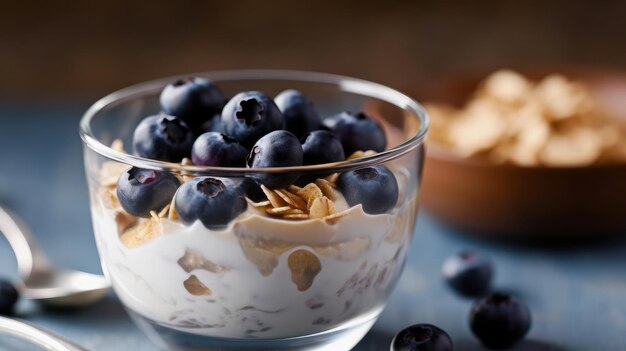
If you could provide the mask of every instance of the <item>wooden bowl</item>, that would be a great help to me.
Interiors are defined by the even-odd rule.
[[[424,171],[421,202],[431,213],[464,232],[492,239],[524,241],[575,241],[585,239],[598,239],[626,233],[626,164],[551,168],[542,166],[530,167],[493,163],[483,157],[462,158],[437,145],[430,143],[427,147],[426,165]],[[516,69],[532,79],[539,79],[550,73],[561,73],[588,85],[597,99],[621,116],[626,116],[626,74],[622,72],[578,67],[537,67]],[[421,83],[405,91],[421,102],[440,102],[461,106],[491,70]]]

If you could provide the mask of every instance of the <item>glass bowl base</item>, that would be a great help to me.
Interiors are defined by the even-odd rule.
[[[189,333],[163,326],[128,309],[128,311],[135,324],[156,344],[165,350],[186,351],[225,351],[229,350],[290,351],[302,350],[311,351],[349,351],[362,339],[371,328],[382,311],[382,308],[376,310],[330,330],[314,334],[296,337],[280,339],[233,339],[213,337]]]

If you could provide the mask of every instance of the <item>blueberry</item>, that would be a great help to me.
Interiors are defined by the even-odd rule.
[[[398,333],[393,339],[391,345],[391,351],[453,351],[453,345],[451,340],[447,333],[441,329],[431,324],[416,324],[405,329]]]
[[[233,97],[225,106],[222,112],[221,118],[221,122],[224,133],[233,137],[246,147],[251,148],[260,138],[268,133],[283,128],[283,117],[280,111],[272,99],[263,93],[255,91],[249,92],[242,92]]]
[[[130,214],[137,216],[145,217],[149,216],[150,211],[158,211],[170,203],[177,189],[180,185],[180,180],[174,175],[169,173],[132,167],[123,173],[119,178],[117,184],[117,196],[120,203],[124,210]]]
[[[362,112],[355,114],[348,112],[343,112],[341,114],[327,118],[324,122],[325,126],[337,135],[342,142],[345,154],[349,155],[356,151],[363,150],[361,151],[373,150],[377,152],[381,152],[385,150],[386,144],[386,139],[385,134],[380,124],[366,114]]]
[[[210,119],[203,123],[200,127],[196,129],[196,132],[200,135],[209,132],[217,132],[222,133],[223,129],[221,123],[221,113],[217,114]]]
[[[8,281],[4,280],[0,280],[0,315],[10,315],[13,313],[13,309],[19,297],[19,293],[12,283]]]
[[[259,202],[267,200],[267,197],[259,185],[252,179],[246,177],[241,180],[238,184],[239,190],[247,197],[255,202]]]
[[[133,146],[135,154],[141,157],[164,161],[175,162],[179,162],[185,157],[189,157],[193,141],[193,134],[186,124],[177,117],[161,114],[144,118],[135,129],[133,136]]]
[[[285,129],[293,133],[296,137],[301,138],[307,133],[319,129],[321,122],[321,118],[310,101],[300,92],[294,89],[290,89],[281,92],[276,96],[274,100],[284,117]]]
[[[470,326],[473,332],[482,342],[487,347],[491,349],[505,349],[510,347],[523,338],[530,328],[531,322],[530,312],[527,306],[515,298],[507,294],[501,293],[494,293],[474,303],[470,313]]]
[[[266,201],[267,197],[257,182],[251,177],[242,177],[238,178],[217,178],[222,181],[228,186],[232,186],[236,188],[244,196],[256,202]]]
[[[213,132],[209,132],[199,136],[194,143],[191,151],[192,160],[195,165],[213,166],[230,167],[245,167],[245,161],[248,151],[234,139],[221,133]]]
[[[465,251],[447,258],[442,267],[442,272],[447,282],[454,290],[463,295],[470,296],[479,296],[489,291],[493,274],[492,263],[490,259],[475,252],[469,251]]]
[[[199,219],[207,229],[218,229],[225,226],[247,208],[247,203],[244,197],[237,187],[230,182],[216,178],[208,177],[197,177],[183,184],[176,193],[175,198],[175,208],[178,215],[184,223],[188,225]]]
[[[160,98],[161,109],[166,113],[178,117],[191,127],[195,129],[200,126],[216,114],[221,112],[225,99],[220,89],[211,81],[205,78],[193,77],[189,77],[185,79],[180,79],[166,86],[161,93]]]
[[[322,130],[318,130],[307,134],[302,138],[303,160],[303,165],[308,165],[321,164],[341,161],[345,160],[345,157],[343,147],[340,141],[333,133]]]
[[[298,139],[290,132],[283,130],[279,130],[270,133],[262,137],[253,147],[247,158],[247,165],[251,168],[285,167],[294,166],[301,166],[303,161],[303,154],[302,147]],[[271,189],[284,188],[292,184],[298,178],[298,174],[293,172],[287,172],[283,173],[260,173],[255,175],[256,180]]]
[[[379,214],[384,213],[390,210],[396,205],[398,198],[398,185],[395,177],[391,171],[385,166],[379,165],[346,172],[340,174],[337,185],[350,206],[362,205],[365,212],[371,214]]]

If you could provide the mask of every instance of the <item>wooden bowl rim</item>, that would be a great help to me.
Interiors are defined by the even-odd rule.
[[[510,163],[496,163],[483,156],[462,157],[442,146],[430,141],[426,141],[426,158],[466,166],[479,168],[486,168],[490,167],[505,170],[519,170],[543,172],[563,172],[587,170],[622,170],[626,171],[626,162],[610,164],[595,164],[584,166],[555,166],[535,165],[527,166]]]

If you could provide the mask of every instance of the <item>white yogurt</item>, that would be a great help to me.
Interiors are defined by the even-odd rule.
[[[401,205],[388,214],[367,215],[360,205],[351,208],[348,214],[332,225],[321,220],[287,221],[265,217],[250,207],[223,231],[208,230],[198,221],[190,226],[163,218],[160,224],[161,235],[136,248],[128,248],[120,241],[114,211],[105,208],[102,203],[92,210],[97,244],[104,269],[120,299],[130,309],[158,323],[186,332],[209,336],[233,338],[280,338],[307,335],[334,328],[358,316],[381,309],[400,271],[413,228],[416,208],[416,196],[405,195]],[[307,250],[306,257],[319,260],[320,269],[310,284],[298,285],[311,279],[293,278],[288,257],[297,250]],[[210,262],[188,272],[178,261],[190,250]],[[192,276],[210,290],[210,295],[193,295],[183,284]]]

